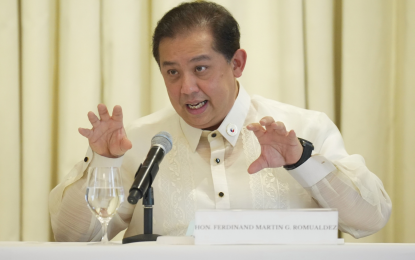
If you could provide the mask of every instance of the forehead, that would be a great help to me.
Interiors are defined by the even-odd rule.
[[[217,52],[213,48],[213,38],[211,34],[208,30],[194,30],[178,34],[173,38],[163,38],[160,42],[159,46],[160,60],[160,64],[166,61],[173,62],[180,60],[191,60],[193,57],[201,55],[211,55]]]

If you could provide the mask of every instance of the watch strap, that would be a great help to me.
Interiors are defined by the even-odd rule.
[[[301,165],[311,157],[312,152],[314,149],[314,147],[312,143],[311,142],[301,138],[298,138],[298,139],[303,147],[303,152],[299,160],[295,164],[287,165],[282,166],[287,170],[292,170],[300,166]]]

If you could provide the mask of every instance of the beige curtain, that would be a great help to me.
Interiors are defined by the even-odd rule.
[[[151,36],[157,22],[164,13],[182,1],[173,0],[0,0],[0,209],[0,240],[52,241],[47,204],[49,192],[84,155],[88,143],[77,131],[77,127],[89,127],[86,114],[89,110],[96,111],[96,106],[100,101],[111,107],[119,103],[124,109],[126,123],[170,105],[165,89],[163,80],[151,55]],[[415,173],[411,163],[415,156],[415,77],[415,0],[216,0],[231,11],[240,24],[242,35],[242,46],[248,52],[248,63],[241,81],[248,92],[306,108],[325,112],[340,127],[348,152],[363,155],[369,168],[381,178],[394,203],[392,216],[386,227],[378,233],[356,242],[415,242],[415,207],[412,201],[415,197]],[[349,236],[345,235],[346,241],[356,241]]]

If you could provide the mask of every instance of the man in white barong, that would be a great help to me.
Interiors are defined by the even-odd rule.
[[[155,194],[154,221],[154,233],[165,235],[184,235],[197,209],[242,209],[337,208],[339,213],[339,229],[357,238],[375,233],[385,225],[391,213],[391,202],[379,178],[366,167],[363,157],[359,155],[350,155],[346,152],[340,132],[324,113],[303,109],[257,96],[250,97],[236,79],[242,76],[247,59],[247,53],[239,45],[240,36],[238,23],[226,9],[219,5],[207,2],[193,2],[179,5],[165,14],[156,27],[153,38],[153,55],[160,68],[173,109],[166,109],[139,119],[124,130],[122,110],[120,106],[115,106],[111,116],[104,104],[98,105],[99,117],[92,112],[87,113],[93,129],[80,128],[79,132],[89,140],[89,147],[85,157],[50,194],[50,211],[53,230],[56,241],[96,241],[100,239],[101,225],[89,209],[85,201],[86,180],[89,167],[108,166],[121,167],[124,189],[128,191],[133,181],[136,170],[147,154],[151,138],[160,131],[168,131],[173,137],[173,149],[164,159],[153,185]],[[109,238],[113,237],[122,230],[127,228],[125,238],[143,233],[142,206],[134,206],[124,201],[109,224]],[[259,78],[257,84],[268,84]]]

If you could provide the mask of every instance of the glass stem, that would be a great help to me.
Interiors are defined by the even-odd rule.
[[[105,220],[101,222],[102,226],[102,237],[101,242],[103,243],[107,243],[109,242],[108,239],[107,229],[108,225],[108,221],[105,221]]]

